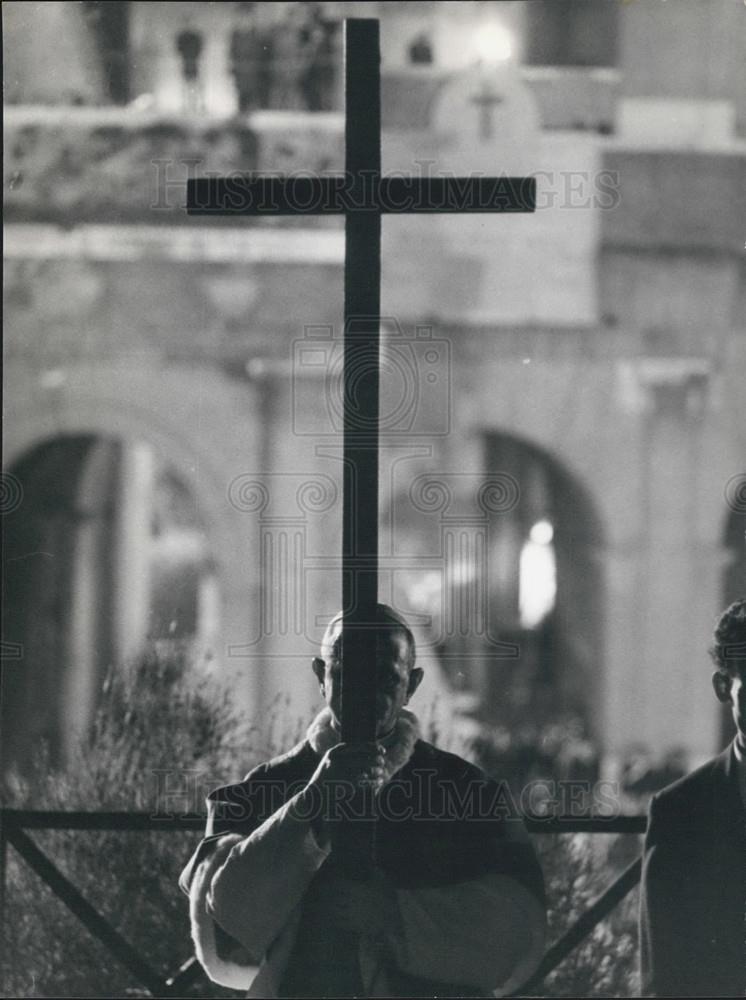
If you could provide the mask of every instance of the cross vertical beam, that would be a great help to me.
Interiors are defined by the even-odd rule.
[[[343,529],[342,574],[343,609],[342,740],[351,741],[375,740],[376,666],[376,618],[378,550],[378,483],[381,214],[534,212],[537,181],[530,177],[381,177],[379,22],[370,18],[345,20],[346,148],[346,175],[284,179],[275,175],[252,174],[188,179],[187,208],[189,215],[227,215],[263,216],[344,214],[346,242],[344,310]],[[334,847],[349,873],[363,876],[371,861],[371,838],[364,831],[371,826],[341,823]],[[355,815],[365,819],[375,816],[372,801],[363,808],[356,802]]]
[[[344,275],[344,457],[342,585],[343,632],[341,740],[375,740],[376,653],[374,624],[376,619],[378,536],[378,455],[381,239],[381,212],[363,208],[346,213],[346,253]],[[379,22],[370,18],[345,21],[346,177],[362,183],[365,176],[379,178],[381,166]]]

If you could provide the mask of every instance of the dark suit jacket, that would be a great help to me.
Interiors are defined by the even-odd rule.
[[[744,996],[746,992],[746,816],[738,784],[733,746],[717,757],[657,794],[651,801],[643,862],[640,921],[642,995],[665,996]]]

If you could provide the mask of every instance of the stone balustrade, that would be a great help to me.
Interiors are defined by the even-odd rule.
[[[188,220],[183,210],[185,181],[190,176],[214,172],[226,175],[238,169],[289,173],[300,171],[326,172],[343,168],[343,120],[338,114],[301,114],[290,112],[259,112],[244,119],[214,120],[161,115],[116,108],[10,107],[6,109],[4,179],[6,222],[54,222],[66,226],[95,221],[180,225]],[[303,225],[337,225],[338,220],[303,219]],[[270,224],[283,226],[289,220],[275,219]]]

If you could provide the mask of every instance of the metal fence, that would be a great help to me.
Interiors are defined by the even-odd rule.
[[[29,836],[29,830],[146,831],[193,831],[202,834],[206,818],[200,814],[164,817],[142,812],[125,812],[47,811],[0,809],[0,929],[4,928],[7,852],[9,844],[30,868],[36,873],[94,937],[98,939],[153,997],[181,996],[205,974],[193,956],[171,973],[165,975],[152,968],[139,953],[98,911]],[[549,947],[531,980],[521,988],[521,994],[538,989],[546,978],[640,882],[641,858],[636,858],[604,891],[563,935]],[[606,834],[644,834],[646,823],[645,815],[608,818],[554,817],[547,819],[525,819],[529,833],[546,834],[575,833]]]

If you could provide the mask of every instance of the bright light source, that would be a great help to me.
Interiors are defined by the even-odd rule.
[[[475,47],[480,60],[486,63],[497,63],[509,60],[513,52],[513,40],[511,34],[500,24],[496,22],[487,22],[478,29],[475,38]]]
[[[538,544],[547,545],[552,542],[554,533],[553,527],[549,521],[545,520],[540,520],[531,528],[529,536],[531,541]]]
[[[555,554],[552,544],[553,530],[549,521],[540,521],[534,525],[521,553],[519,568],[519,609],[521,625],[525,628],[537,628],[555,607],[557,587]]]
[[[464,587],[474,582],[477,578],[477,568],[473,559],[455,559],[449,567],[452,585],[459,587]]]

